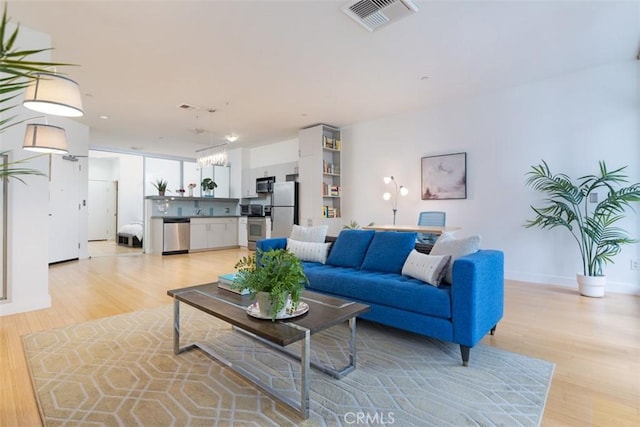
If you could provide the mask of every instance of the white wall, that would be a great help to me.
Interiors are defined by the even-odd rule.
[[[447,225],[463,227],[459,235],[482,234],[484,247],[501,249],[505,252],[506,276],[511,279],[575,286],[575,274],[582,269],[576,244],[564,230],[547,231],[523,228],[525,221],[532,217],[529,206],[541,203],[541,196],[525,186],[525,173],[542,159],[546,160],[554,173],[563,172],[575,177],[597,172],[598,160],[605,160],[610,168],[628,165],[627,172],[634,183],[640,179],[640,100],[638,61],[632,61],[583,71],[427,110],[354,125],[343,129],[343,220],[355,220],[361,224],[392,222],[391,204],[381,198],[386,189],[381,177],[391,174],[412,192],[398,202],[398,224],[415,224],[420,210],[443,210],[447,212]],[[457,152],[467,152],[468,196],[466,200],[421,201],[420,196],[420,157]],[[629,267],[631,259],[640,259],[639,244],[625,247],[615,264],[606,267],[609,290],[640,293],[640,274]],[[634,236],[639,236],[640,220],[634,215],[620,224]]]
[[[298,161],[298,138],[288,140],[269,145],[261,146],[251,149],[250,156],[250,168],[262,167]]]
[[[89,179],[95,180],[114,181],[118,181],[118,226],[129,224],[135,221],[143,221],[144,213],[144,198],[142,182],[143,182],[143,166],[144,158],[139,155],[134,155],[122,153],[103,152],[92,150],[89,162],[90,167],[89,174]]]

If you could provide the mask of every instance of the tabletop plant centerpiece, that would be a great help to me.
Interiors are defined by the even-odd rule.
[[[210,178],[204,178],[201,183],[201,187],[205,194],[205,196],[212,197],[213,195],[212,193],[215,188],[217,188],[217,184]]]
[[[295,312],[302,293],[308,280],[304,272],[301,261],[292,253],[284,249],[273,249],[265,251],[258,250],[254,253],[239,260],[235,266],[237,273],[232,287],[239,289],[248,289],[253,297],[256,297],[261,316],[275,320]]]
[[[162,179],[159,179],[152,183],[152,185],[157,189],[159,197],[160,196],[164,196],[167,189],[168,182],[167,181]]]
[[[580,177],[575,184],[567,174],[552,174],[546,162],[542,160],[542,164],[535,166],[527,173],[527,185],[547,195],[546,205],[538,208],[530,206],[535,213],[535,218],[526,222],[526,228],[539,227],[543,229],[551,229],[559,226],[564,227],[570,232],[579,247],[583,266],[583,274],[576,274],[580,293],[585,296],[594,297],[603,297],[606,278],[601,270],[606,263],[613,263],[613,258],[620,253],[623,245],[635,243],[639,240],[630,238],[626,231],[614,225],[624,218],[626,208],[630,207],[630,203],[640,201],[640,182],[625,187],[621,185],[627,182],[627,176],[623,172],[626,166],[612,171],[608,170],[604,161],[599,162],[599,174]]]

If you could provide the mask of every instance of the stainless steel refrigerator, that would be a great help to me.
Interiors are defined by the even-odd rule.
[[[272,226],[271,237],[289,237],[291,234],[293,224],[298,224],[298,182],[277,182],[273,184],[273,191],[271,195],[271,224]]]

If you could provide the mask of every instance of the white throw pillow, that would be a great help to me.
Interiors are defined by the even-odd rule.
[[[288,238],[287,241],[287,249],[295,255],[299,259],[303,261],[314,262],[325,264],[331,243],[323,243],[299,241]]]
[[[449,264],[444,277],[444,281],[452,284],[452,271],[453,265],[456,259],[476,252],[480,249],[481,236],[475,235],[464,238],[458,239],[450,235],[444,235],[437,239],[429,255],[447,255],[451,256]]]
[[[318,226],[308,227],[296,225],[293,225],[292,231],[290,237],[293,240],[305,242],[309,242],[324,243],[328,230],[328,225],[324,225]]]
[[[419,252],[414,249],[407,258],[402,269],[402,274],[415,278],[433,286],[438,287],[444,275],[450,259],[452,257],[445,255],[437,256],[424,254]]]

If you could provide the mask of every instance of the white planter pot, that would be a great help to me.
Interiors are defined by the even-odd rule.
[[[591,297],[603,297],[605,293],[606,276],[588,276],[577,274],[577,278],[579,293],[584,296]]]
[[[272,304],[269,292],[257,292],[257,301],[261,317],[271,317],[271,310]],[[276,319],[284,317],[287,313],[287,309],[291,303],[291,298],[289,294],[286,302],[282,308],[276,315]]]

